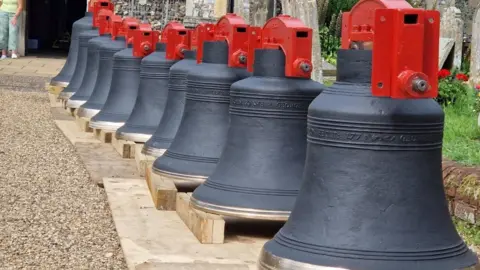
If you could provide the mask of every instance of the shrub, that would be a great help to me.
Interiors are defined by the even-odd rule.
[[[475,97],[471,97],[472,93],[471,89],[467,83],[468,79],[468,75],[455,71],[451,72],[447,70],[443,69],[438,72],[439,82],[439,94],[437,100],[440,104],[444,106],[448,106],[454,104],[459,98],[468,97],[475,100]]]

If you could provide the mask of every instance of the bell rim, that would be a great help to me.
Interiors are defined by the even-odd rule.
[[[163,156],[167,149],[161,149],[152,147],[145,144],[141,152],[142,154],[158,158],[159,157]]]
[[[56,86],[66,88],[69,84],[69,82],[65,81],[57,81],[52,79],[50,83],[50,86]]]
[[[68,100],[72,96],[76,93],[74,92],[67,92],[63,91],[58,95],[58,99],[60,99],[64,101]]]
[[[263,210],[248,208],[225,206],[204,202],[195,198],[193,193],[190,201],[190,205],[195,209],[214,214],[238,218],[259,220],[268,221],[287,221],[290,215],[291,211],[281,211]]]
[[[77,114],[78,116],[86,119],[89,120],[101,111],[99,110],[87,108],[83,108],[85,107],[80,106],[77,111]]]
[[[208,178],[207,176],[191,175],[176,173],[169,172],[162,170],[159,169],[152,166],[152,172],[162,177],[168,178],[168,179],[172,181],[177,185],[199,185],[203,183]]]
[[[339,267],[322,266],[296,261],[289,259],[277,256],[267,251],[264,246],[261,251],[259,258],[257,262],[258,270],[288,270],[292,269],[299,270],[351,270],[351,269]],[[477,264],[468,267],[452,269],[453,270],[475,270],[475,267]]]
[[[121,127],[126,123],[122,122],[101,121],[90,121],[89,126],[90,128],[95,129],[100,129],[109,132],[116,132],[117,129]]]
[[[132,141],[136,143],[144,143],[150,139],[152,135],[152,134],[137,133],[127,132],[119,132],[117,131],[115,135],[116,139],[124,140],[128,141]]]
[[[79,107],[85,103],[86,103],[86,100],[74,100],[70,98],[70,100],[69,98],[66,104],[66,107],[74,109],[78,109]]]

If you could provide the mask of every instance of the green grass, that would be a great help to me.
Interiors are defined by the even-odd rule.
[[[478,247],[480,246],[480,227],[461,220],[457,218],[453,218],[454,223],[458,232],[466,243],[470,246],[472,245]]]
[[[443,155],[452,160],[468,165],[476,165],[480,164],[480,129],[478,126],[477,121],[478,113],[474,112],[475,102],[474,94],[472,94],[462,98],[453,105],[444,108],[445,116],[445,123],[443,147]]]

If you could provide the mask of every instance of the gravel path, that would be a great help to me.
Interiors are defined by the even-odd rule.
[[[4,88],[0,92],[0,265],[0,269],[126,269],[125,263],[104,190],[95,186],[90,180],[88,174],[76,153],[74,148],[57,128],[52,120],[46,92],[26,91],[22,89],[13,92]]]

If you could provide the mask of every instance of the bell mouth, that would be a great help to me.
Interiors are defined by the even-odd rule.
[[[100,110],[85,108],[80,106],[78,109],[77,114],[78,117],[81,117],[89,120],[93,117],[100,112]]]
[[[258,263],[258,270],[288,270],[292,269],[299,270],[354,270],[350,269],[338,267],[333,267],[319,266],[306,263],[299,262],[284,258],[278,257],[268,252],[263,248],[261,251],[260,257]],[[458,269],[461,270],[468,270],[466,269]]]
[[[152,134],[133,133],[125,132],[119,132],[117,131],[115,135],[116,138],[121,140],[132,141],[138,143],[144,143],[150,139],[152,135]]]
[[[175,183],[175,185],[181,186],[184,187],[195,188],[197,187],[204,182],[205,182],[208,177],[207,176],[191,175],[182,174],[169,172],[157,169],[158,168],[152,167],[152,171],[156,174],[171,181]]]
[[[114,132],[119,128],[125,124],[124,122],[118,122],[100,121],[90,121],[90,125],[89,123],[90,128],[95,129],[99,129],[103,130],[107,132]]]
[[[146,143],[142,149],[141,153],[145,155],[151,156],[157,158],[161,156],[165,153],[167,149],[160,149],[149,146],[148,147]]]
[[[227,206],[218,205],[205,202],[195,199],[193,194],[191,198],[190,205],[194,208],[206,212],[220,215],[233,217],[240,218],[262,220],[267,221],[287,221],[290,215],[290,211],[277,211],[257,209],[246,208]]]
[[[67,102],[66,106],[73,109],[77,109],[82,105],[87,102],[85,101],[87,100],[74,100],[70,98]]]
[[[50,85],[52,86],[56,86],[66,88],[69,84],[69,82],[63,81],[59,81],[51,80]]]
[[[75,92],[67,92],[63,91],[59,94],[58,98],[65,101],[69,99],[71,99],[69,98],[75,94]]]

